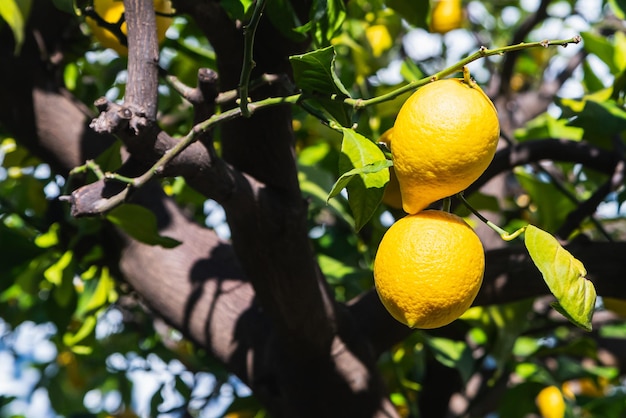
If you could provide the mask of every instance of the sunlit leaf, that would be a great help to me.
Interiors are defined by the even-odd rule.
[[[544,280],[557,300],[554,307],[576,325],[588,331],[591,331],[591,320],[595,306],[596,292],[592,283],[586,279],[586,270],[583,264],[560,245],[553,236],[530,224],[525,231],[525,244],[533,261],[543,275]]]
[[[377,145],[362,135],[351,129],[343,128],[344,134],[339,162],[339,169],[341,173],[348,173],[343,175],[338,182],[345,183],[348,193],[349,204],[355,219],[355,227],[357,231],[369,220],[380,203],[384,192],[384,188],[389,180],[389,167],[392,163],[386,160],[384,154]],[[336,184],[331,192],[329,198],[338,193],[343,187]]]
[[[85,318],[80,327],[76,333],[65,333],[63,337],[63,342],[66,346],[71,347],[78,343],[82,341],[86,338],[91,335],[95,328],[97,321],[96,316],[92,315]]]
[[[319,113],[326,113],[343,126],[351,126],[351,107],[344,104],[341,100],[350,97],[348,92],[339,79],[335,72],[335,52],[333,46],[300,55],[291,56],[290,60],[294,73],[294,78],[297,86],[303,93],[303,101],[313,108],[319,108]]]
[[[110,211],[106,216],[108,220],[122,229],[132,237],[146,244],[153,245],[159,245],[168,248],[172,248],[180,244],[181,242],[172,238],[160,235],[158,230],[156,216],[149,210],[142,206],[131,204],[124,204]]]
[[[329,45],[331,40],[336,34],[345,20],[346,16],[344,1],[340,0],[314,0],[311,11],[311,26],[312,33],[315,43],[318,47],[325,47]]]

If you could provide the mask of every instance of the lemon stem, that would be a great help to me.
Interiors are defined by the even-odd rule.
[[[442,210],[446,212],[450,212],[451,210],[451,197],[447,197],[443,199],[442,208]]]
[[[475,216],[489,227],[495,231],[505,241],[510,241],[516,238],[524,232],[527,226],[525,226],[517,230],[512,233],[509,233],[497,225],[487,219],[482,215],[474,208],[471,205],[465,198],[462,192],[456,195],[462,202]]]

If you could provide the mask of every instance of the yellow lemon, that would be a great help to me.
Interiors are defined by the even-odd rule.
[[[478,237],[468,224],[460,217],[443,211],[427,210],[400,219],[387,230],[379,246],[374,263],[375,287],[384,306],[394,318],[410,327],[429,329],[447,325],[464,313],[472,304],[481,286],[485,266],[484,249]]]
[[[390,179],[385,189],[382,201],[385,204],[396,209],[402,209],[402,201],[399,183],[393,166],[389,168]],[[389,150],[391,147],[391,142],[393,134],[393,128],[389,128],[379,139],[379,142],[384,143]]]
[[[499,137],[499,124],[497,112],[492,102],[474,82],[470,85],[459,79],[444,79],[428,84],[418,90],[408,98],[399,111],[394,126],[393,142],[391,148],[395,171],[400,185],[404,210],[410,214],[416,213],[435,201],[463,191],[481,175],[491,162],[495,153]]]
[[[94,36],[103,47],[112,49],[122,56],[126,56],[128,53],[127,47],[121,44],[115,33],[104,27],[100,26],[96,20],[87,16],[87,22]],[[123,0],[94,0],[94,10],[103,20],[114,25],[119,22],[124,12]],[[170,0],[154,0],[154,7],[157,14],[156,19],[157,33],[157,37],[160,43],[165,39],[165,34],[172,21],[171,17],[162,15],[169,15],[173,13]],[[123,22],[120,29],[125,36],[127,33],[127,24]]]
[[[461,27],[463,20],[463,13],[461,0],[437,0],[431,9],[430,22],[430,31],[434,33],[439,33],[443,34],[455,29],[457,29]]]
[[[381,24],[378,24],[367,27],[365,31],[365,35],[371,47],[373,56],[375,57],[379,57],[387,50],[392,47],[393,43],[390,33],[387,27]]]
[[[555,386],[548,386],[540,391],[535,400],[537,406],[542,417],[543,418],[564,418],[566,408],[563,396],[560,390]]]

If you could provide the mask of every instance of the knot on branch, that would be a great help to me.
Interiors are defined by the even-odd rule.
[[[90,128],[99,133],[115,133],[123,131],[130,128],[135,135],[139,135],[141,131],[149,125],[149,121],[145,113],[142,109],[135,109],[134,106],[124,106],[110,101],[103,96],[94,102],[94,104],[100,112],[99,116],[91,121]]]

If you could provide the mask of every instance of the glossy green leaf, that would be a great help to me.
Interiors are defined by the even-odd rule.
[[[311,11],[311,30],[315,44],[319,47],[325,47],[330,45],[332,39],[337,33],[346,18],[346,12],[343,0],[314,0]]]
[[[351,129],[343,128],[344,134],[339,162],[339,169],[342,175],[331,191],[329,199],[345,187],[347,188],[349,204],[355,219],[355,227],[357,231],[369,220],[380,203],[384,192],[384,188],[389,180],[389,167],[391,162],[385,159],[384,153],[379,147],[367,138]]]
[[[543,275],[544,280],[557,301],[553,306],[574,324],[588,331],[591,331],[591,322],[596,300],[596,292],[592,283],[586,279],[586,270],[583,264],[560,245],[553,236],[530,224],[525,231],[525,244],[533,261]]]
[[[339,79],[335,72],[335,52],[333,46],[303,54],[289,57],[292,66],[297,87],[302,91],[304,104],[309,108],[313,108],[313,112],[317,111],[322,114],[326,114],[343,126],[351,126],[352,108],[343,103],[342,99],[350,97],[348,92]]]
[[[161,236],[158,230],[156,216],[149,210],[142,206],[131,204],[124,204],[110,211],[106,216],[109,221],[119,227],[129,235],[137,240],[150,245],[159,245],[168,248],[172,248],[180,244],[181,242],[172,238]]]
[[[392,161],[388,160],[383,160],[368,164],[364,166],[352,169],[342,174],[332,188],[327,198],[327,201],[339,194],[343,189],[347,187],[351,180],[357,176],[380,173],[383,170],[393,165]]]

